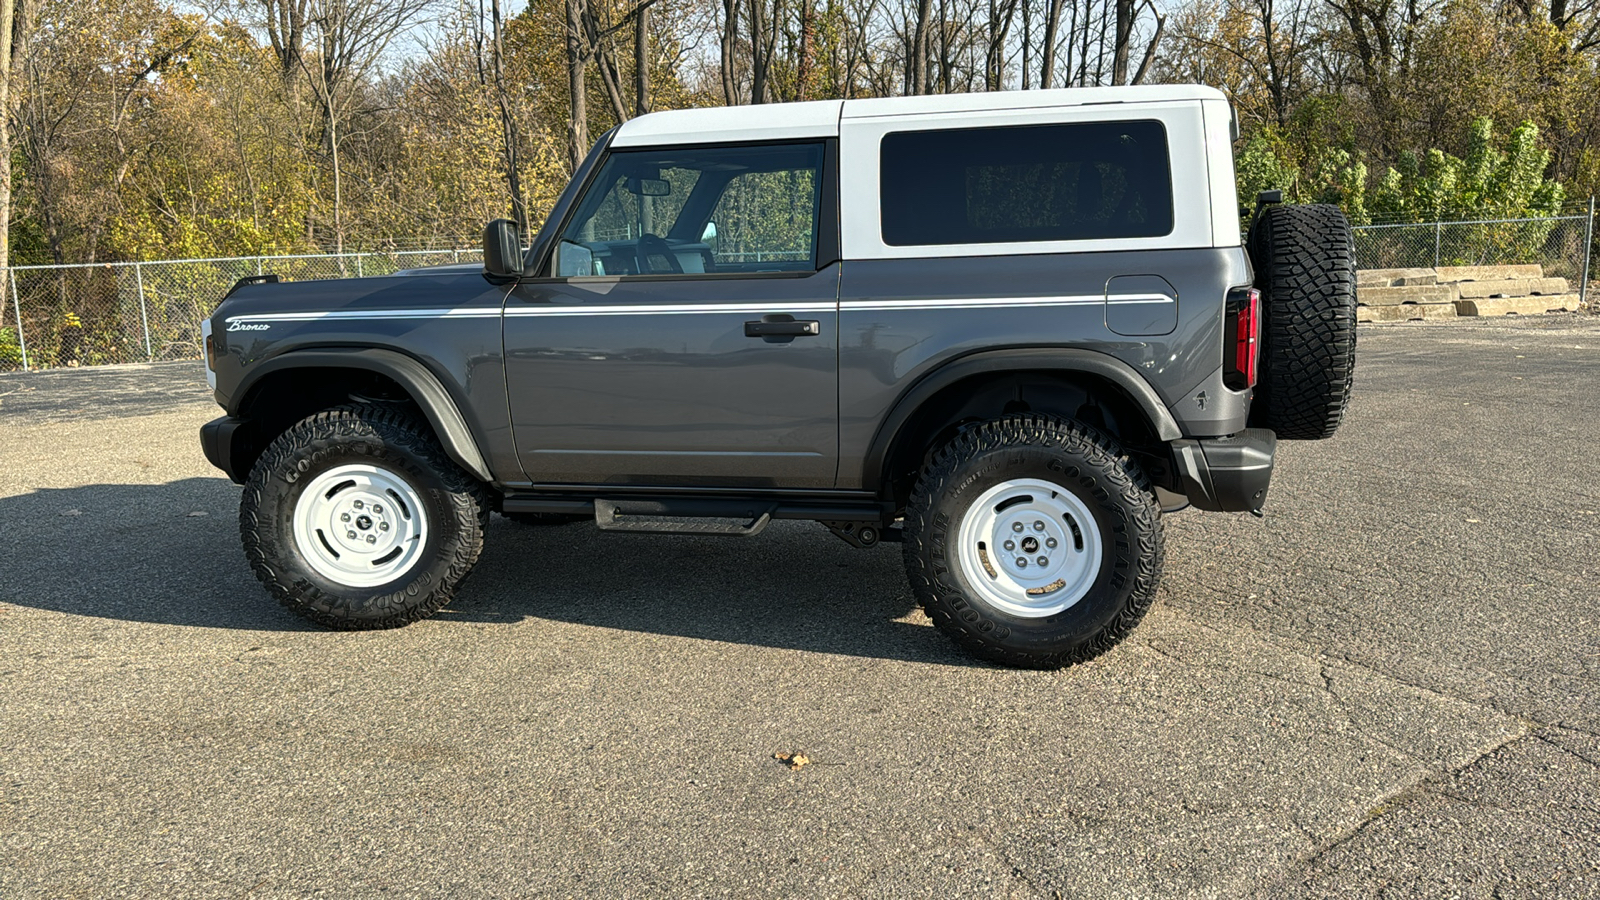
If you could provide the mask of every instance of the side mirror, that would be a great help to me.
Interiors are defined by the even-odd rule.
[[[493,279],[515,279],[523,274],[523,252],[516,222],[508,219],[497,219],[488,223],[484,231],[483,246],[484,274]]]

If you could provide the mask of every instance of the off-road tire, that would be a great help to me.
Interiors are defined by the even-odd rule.
[[[480,484],[450,459],[426,425],[402,410],[375,405],[355,405],[318,412],[288,429],[269,445],[254,466],[244,486],[239,519],[244,550],[254,574],[280,603],[299,615],[332,629],[361,630],[399,627],[432,615],[449,603],[457,587],[470,572],[481,551],[489,507]],[[407,480],[424,502],[431,529],[419,560],[392,582],[369,588],[355,588],[339,584],[313,570],[296,546],[291,518],[303,487],[322,472],[350,462],[378,466]]]
[[[933,623],[973,656],[1010,666],[1051,669],[1089,660],[1111,649],[1132,631],[1154,600],[1162,569],[1163,539],[1159,505],[1145,476],[1109,437],[1079,422],[1034,414],[1007,415],[966,429],[937,452],[914,487],[905,515],[904,558],[913,592]],[[959,532],[975,501],[994,486],[1019,478],[1044,480],[1069,490],[1089,507],[1101,536],[1103,556],[1091,587],[1081,599],[1053,615],[1032,618],[1013,615],[989,602],[961,571]]]
[[[1252,406],[1251,425],[1272,429],[1280,439],[1313,440],[1331,437],[1340,425],[1349,401],[1354,373],[1356,338],[1356,272],[1351,228],[1341,209],[1332,205],[1276,205],[1264,209],[1250,231],[1248,243],[1257,285],[1263,296],[1259,381]]]

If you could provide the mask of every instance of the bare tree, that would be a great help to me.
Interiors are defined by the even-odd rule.
[[[374,71],[393,42],[418,22],[429,0],[308,0],[307,36],[316,53],[313,60],[302,54],[299,63],[306,74],[321,113],[325,146],[330,158],[334,187],[334,226],[336,250],[342,254],[344,239],[343,212],[343,181],[340,154],[344,128],[361,99],[364,80]]]
[[[506,173],[507,185],[511,198],[512,217],[517,224],[519,232],[526,234],[529,226],[525,197],[521,183],[519,151],[521,143],[518,124],[513,111],[504,73],[502,32],[503,28],[500,0],[491,0],[492,28],[492,59],[493,85],[501,124],[502,152]]]
[[[585,0],[565,0],[566,17],[565,30],[569,101],[568,116],[568,152],[570,168],[575,172],[589,149],[586,92],[588,53],[584,36]]]
[[[15,34],[19,21],[27,22],[26,8],[19,17],[16,0],[0,0],[0,273],[0,291],[4,291],[9,282],[9,228],[12,198],[12,168],[11,163],[12,141],[12,96],[11,87],[14,58],[22,43]],[[5,307],[5,294],[0,293],[0,311]]]
[[[649,98],[650,71],[649,58],[649,28],[650,19],[648,3],[639,7],[636,13],[634,55],[635,98],[634,111],[635,116],[642,116],[649,112],[650,103]]]
[[[932,33],[930,26],[930,19],[932,12],[932,0],[918,0],[917,10],[911,37],[911,52],[907,59],[908,69],[906,83],[906,94],[921,95],[929,93],[930,52]]]
[[[1039,87],[1045,89],[1051,88],[1054,82],[1057,54],[1058,32],[1064,0],[1048,0],[1045,21],[1045,28],[1041,52],[1040,74]]]

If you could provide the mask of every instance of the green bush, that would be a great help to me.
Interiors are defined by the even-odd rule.
[[[1427,222],[1480,219],[1545,218],[1559,214],[1565,195],[1564,186],[1545,177],[1551,154],[1538,146],[1538,128],[1528,121],[1522,124],[1498,147],[1491,118],[1479,117],[1468,125],[1466,158],[1458,158],[1435,148],[1420,154],[1409,150],[1370,187],[1368,167],[1361,155],[1334,146],[1299,151],[1269,132],[1255,135],[1244,145],[1235,161],[1240,204],[1251,208],[1258,191],[1278,188],[1294,203],[1338,203],[1356,225],[1372,222]],[[1548,225],[1533,225],[1506,239],[1519,244],[1538,244],[1548,233]],[[1545,227],[1544,235],[1532,233]]]
[[[9,371],[19,369],[23,366],[23,357],[15,329],[0,327],[0,371]]]

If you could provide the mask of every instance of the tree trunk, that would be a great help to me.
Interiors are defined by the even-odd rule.
[[[1116,13],[1112,73],[1112,85],[1123,85],[1128,83],[1128,71],[1131,39],[1134,19],[1134,0],[1115,0],[1115,9]]]
[[[815,29],[812,11],[812,0],[801,0],[801,25],[800,42],[796,74],[795,100],[802,101],[808,99],[808,87],[814,67]]]
[[[1049,90],[1053,85],[1057,56],[1058,30],[1064,0],[1049,0],[1042,48],[1039,88]]]
[[[1032,33],[1031,28],[1031,0],[1022,0],[1023,34],[1021,63],[1022,79],[1022,89],[1027,90],[1031,88],[1031,71],[1030,54]]]
[[[9,254],[9,221],[11,209],[11,185],[12,181],[11,158],[12,149],[11,122],[11,82],[13,50],[17,48],[14,43],[13,27],[17,17],[14,0],[0,0],[0,310],[4,309],[11,276]],[[0,328],[5,324],[0,319]]]
[[[917,15],[913,34],[912,53],[909,63],[908,93],[915,95],[923,95],[929,93],[929,64],[931,37],[929,29],[929,21],[932,11],[932,0],[919,0]]]
[[[329,123],[329,139],[334,181],[334,208],[335,252],[339,254],[343,253],[342,192],[342,176],[339,152],[339,137],[336,117],[332,113],[330,108]],[[343,260],[341,255],[340,264],[342,270]]]
[[[768,35],[770,24],[766,18],[766,0],[749,0],[750,18],[751,72],[752,79],[751,90],[751,104],[766,104],[768,97],[767,85],[770,62],[768,47]]]
[[[736,64],[737,60],[738,12],[738,0],[723,0],[724,21],[721,37],[720,70],[725,104],[731,106],[740,104],[737,80]]]
[[[649,8],[641,5],[637,13],[634,54],[635,78],[635,116],[641,116],[649,113]]]
[[[1156,57],[1160,41],[1163,34],[1166,16],[1156,12],[1156,29],[1146,49],[1141,62],[1130,83],[1135,85],[1142,84],[1150,69]],[[1151,8],[1154,13],[1155,8],[1152,2]]]
[[[519,134],[516,120],[513,114],[504,78],[500,0],[492,0],[491,13],[493,18],[492,47],[492,67],[495,91],[501,122],[504,165],[506,169],[507,184],[511,197],[512,218],[516,222],[520,234],[526,235],[529,227],[527,211],[520,181]]]
[[[589,148],[586,100],[586,76],[587,56],[583,43],[583,0],[566,0],[567,27],[566,32],[566,57],[568,73],[569,101],[568,148],[570,168],[575,172],[582,162]]]

